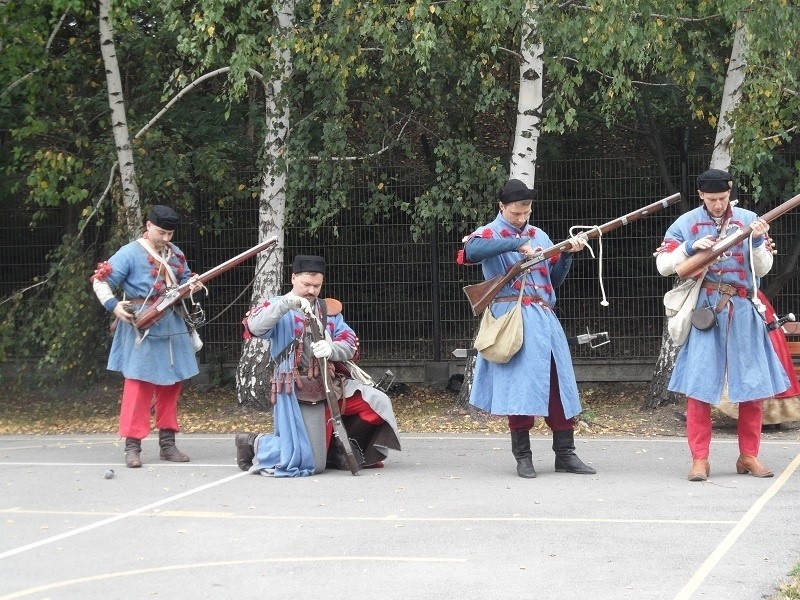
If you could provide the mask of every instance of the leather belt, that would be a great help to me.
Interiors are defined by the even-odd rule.
[[[528,304],[532,303],[536,303],[549,308],[549,304],[545,300],[538,296],[534,295],[522,295],[522,302]],[[517,302],[520,298],[518,294],[513,296],[503,296],[495,297],[494,300],[495,303],[500,302]]]
[[[707,280],[703,280],[701,287],[707,289],[718,291],[721,295],[720,299],[714,308],[716,313],[720,313],[733,296],[748,298],[754,297],[752,291],[747,288],[740,286]]]

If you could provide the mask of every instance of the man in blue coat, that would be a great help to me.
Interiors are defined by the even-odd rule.
[[[731,403],[739,405],[737,428],[740,455],[736,463],[737,473],[772,478],[773,472],[758,461],[762,420],[762,399],[779,395],[789,387],[789,381],[773,348],[756,293],[758,282],[773,266],[773,254],[767,234],[770,225],[752,212],[732,205],[730,198],[734,183],[729,172],[711,168],[698,176],[697,183],[701,205],[679,217],[668,229],[656,256],[657,268],[663,276],[674,276],[677,266],[698,252],[709,249],[719,240],[749,225],[753,234],[728,250],[709,266],[702,282],[696,308],[709,308],[712,319],[710,329],[699,329],[693,326],[678,353],[668,389],[687,396],[687,437],[693,462],[687,478],[691,481],[706,481],[710,474],[709,454],[712,428],[711,405],[717,406],[726,388]]]
[[[540,263],[521,276],[509,282],[498,294],[488,308],[496,318],[509,311],[518,300],[522,286],[523,341],[521,349],[506,363],[491,362],[478,353],[470,395],[471,404],[493,415],[507,415],[511,434],[512,452],[517,462],[517,474],[524,478],[533,478],[537,475],[532,462],[529,433],[535,422],[535,416],[543,416],[548,426],[552,429],[556,471],[583,474],[595,474],[595,470],[582,462],[575,453],[574,438],[574,418],[582,411],[567,339],[553,310],[556,300],[555,289],[564,282],[572,263],[573,253],[585,248],[585,240],[574,238],[569,251]],[[467,264],[480,264],[486,280],[505,273],[521,259],[529,258],[554,245],[546,233],[528,223],[535,193],[520,180],[510,179],[499,195],[499,213],[493,221],[466,237],[461,262]]]
[[[332,444],[332,429],[329,412],[326,407],[325,447],[329,449],[326,464],[317,464],[310,436],[302,417],[299,405],[312,390],[322,390],[321,369],[332,363],[345,363],[354,359],[358,350],[358,338],[341,313],[341,302],[318,298],[325,278],[326,264],[323,256],[297,255],[293,261],[291,278],[292,288],[287,294],[270,298],[253,307],[245,319],[246,336],[257,336],[269,340],[272,359],[276,362],[272,392],[274,432],[270,434],[240,433],[235,438],[238,466],[253,473],[278,477],[300,477],[322,472],[327,465],[340,469],[348,469],[341,449]],[[355,379],[352,375],[355,366],[350,364],[351,376],[336,373],[332,379],[339,401],[339,408],[357,461],[361,467],[382,467],[390,449],[400,451],[398,429],[390,398],[380,390]],[[310,335],[310,319],[317,319],[324,327],[324,339],[314,342]],[[287,354],[283,355],[283,348],[294,348]]]
[[[175,462],[186,462],[190,459],[175,446],[175,435],[178,429],[177,405],[183,381],[197,375],[199,370],[190,331],[178,306],[171,308],[143,334],[134,325],[134,315],[145,310],[171,288],[192,281],[193,276],[184,254],[171,240],[180,220],[172,208],[156,204],[150,212],[142,236],[119,249],[109,260],[100,263],[91,278],[94,292],[105,309],[115,316],[115,331],[108,361],[108,369],[121,372],[125,377],[119,421],[119,435],[125,439],[125,461],[128,468],[141,468],[141,442],[150,432],[151,406],[154,411],[156,426],[159,430],[160,459]]]

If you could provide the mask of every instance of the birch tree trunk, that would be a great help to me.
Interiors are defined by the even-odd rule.
[[[734,36],[730,60],[725,80],[719,115],[715,140],[710,164],[710,168],[726,170],[730,167],[731,157],[730,147],[733,141],[733,128],[728,116],[740,101],[746,68],[745,54],[747,49],[746,40],[746,28],[743,23],[739,22]]]
[[[101,52],[105,68],[113,134],[117,153],[122,191],[123,207],[120,223],[128,235],[128,239],[132,240],[139,235],[142,225],[142,215],[138,185],[136,179],[134,160],[126,116],[124,96],[113,36],[113,24],[110,15],[112,0],[99,0],[99,24]]]
[[[290,108],[283,86],[292,76],[291,55],[284,40],[291,33],[295,19],[295,0],[279,1],[277,13],[279,34],[272,43],[275,64],[272,79],[267,86],[266,111],[265,163],[259,202],[259,242],[277,235],[278,241],[276,250],[265,256],[259,254],[251,304],[278,295],[283,281],[283,262],[286,186],[288,167],[286,143],[289,132]],[[269,346],[267,340],[253,338],[244,342],[236,374],[237,398],[240,404],[252,402],[263,408],[270,408],[271,386],[271,376]]]
[[[542,43],[536,41],[539,36],[537,31],[536,12],[538,8],[538,2],[528,0],[526,4],[520,51],[518,107],[513,148],[510,163],[510,177],[521,180],[530,188],[534,188],[538,141],[541,131],[540,127],[543,101],[543,58],[544,48]]]
[[[729,116],[741,98],[741,92],[745,74],[746,28],[743,23],[739,21],[734,36],[729,65],[726,76],[717,124],[716,136],[709,168],[726,170],[730,168],[731,158],[730,148],[734,138],[733,129]],[[674,345],[667,331],[666,319],[664,319],[664,331],[661,349],[644,402],[644,407],[653,408],[667,404],[676,404],[682,399],[682,395],[670,392],[667,388],[680,347]]]
[[[540,4],[535,0],[528,0],[525,7],[520,48],[518,105],[514,141],[510,162],[510,177],[523,181],[529,188],[533,188],[535,183],[535,172],[543,102],[543,60],[544,48],[543,43],[535,41],[541,36],[537,30],[536,16]],[[462,408],[468,405],[476,357],[467,357],[466,362],[464,380],[455,405]]]

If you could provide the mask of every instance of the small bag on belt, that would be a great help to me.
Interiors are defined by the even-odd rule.
[[[696,308],[692,311],[691,320],[692,326],[700,330],[707,330],[712,328],[716,323],[716,313],[713,307],[708,305]]]

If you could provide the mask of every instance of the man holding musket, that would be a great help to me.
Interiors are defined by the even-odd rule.
[[[529,433],[535,422],[535,416],[541,415],[553,432],[554,467],[556,471],[580,474],[596,474],[595,469],[583,463],[575,453],[574,436],[574,418],[582,411],[567,339],[554,311],[556,299],[555,289],[563,283],[571,267],[574,253],[585,248],[585,239],[571,238],[566,250],[526,271],[506,284],[486,309],[497,319],[506,314],[519,303],[522,313],[522,343],[520,349],[506,362],[493,362],[479,352],[476,362],[470,396],[471,405],[491,414],[507,416],[511,439],[512,453],[517,463],[517,475],[523,478],[535,478],[537,474],[533,464]],[[506,274],[520,260],[534,257],[554,245],[545,231],[529,223],[535,192],[518,179],[510,179],[498,195],[498,213],[495,219],[466,237],[459,258],[460,264],[480,264],[486,280]]]
[[[179,224],[179,217],[172,208],[156,204],[149,213],[143,235],[119,249],[108,261],[99,263],[91,278],[94,292],[105,309],[115,316],[115,331],[107,366],[109,370],[121,372],[125,378],[119,420],[119,435],[125,439],[125,463],[128,468],[141,468],[141,442],[150,432],[151,406],[155,414],[155,423],[159,431],[160,459],[173,462],[187,462],[190,458],[175,446],[175,435],[178,430],[177,404],[183,381],[197,375],[199,370],[190,331],[181,313],[172,309],[143,333],[135,325],[135,316],[164,296],[169,289],[185,283],[201,289],[202,283],[195,283],[183,252],[170,241]],[[121,292],[122,300],[115,294]]]
[[[762,399],[776,396],[789,387],[788,379],[772,346],[756,297],[757,280],[769,272],[773,263],[773,253],[767,233],[770,225],[751,211],[732,206],[730,198],[733,187],[732,175],[723,170],[711,169],[698,176],[697,185],[702,205],[682,215],[670,226],[656,255],[657,267],[662,276],[672,276],[680,265],[696,253],[711,249],[718,241],[749,226],[752,233],[708,265],[700,288],[695,310],[706,311],[707,319],[696,319],[678,354],[668,390],[687,395],[687,437],[693,463],[687,477],[691,481],[706,481],[710,474],[711,406],[717,406],[726,388],[731,403],[739,404],[737,428],[740,455],[735,465],[737,473],[772,478],[773,472],[758,461],[762,420]],[[697,272],[692,278],[703,276]]]

